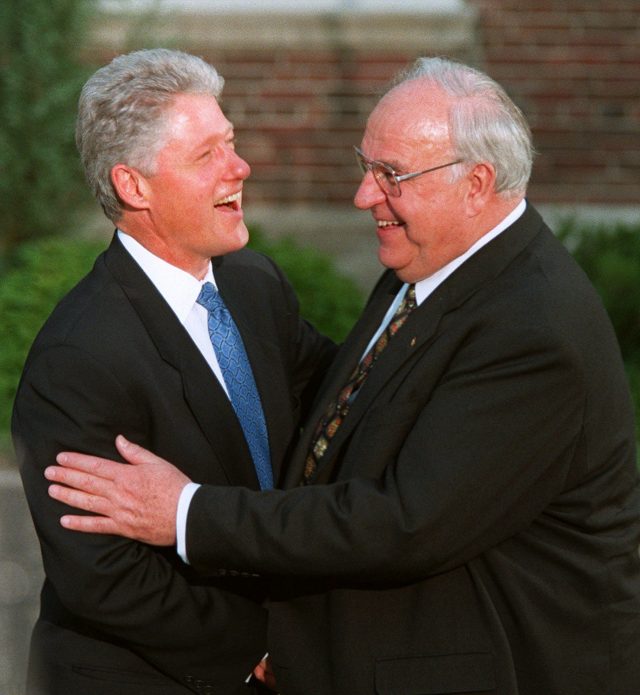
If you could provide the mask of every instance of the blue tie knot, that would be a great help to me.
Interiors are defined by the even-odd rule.
[[[222,302],[218,292],[212,282],[205,282],[202,286],[201,290],[196,301],[200,305],[207,309],[209,311],[213,311],[219,308]]]

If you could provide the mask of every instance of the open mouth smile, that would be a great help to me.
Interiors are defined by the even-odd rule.
[[[239,191],[214,202],[214,207],[218,208],[221,207],[225,207],[233,211],[239,211],[241,208],[241,203],[242,193],[243,192]]]
[[[395,219],[375,219],[378,232],[381,233],[385,232],[387,230],[391,231],[394,229],[400,228],[405,226],[405,223],[399,220]]]

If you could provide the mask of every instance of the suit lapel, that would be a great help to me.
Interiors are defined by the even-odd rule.
[[[284,487],[296,486],[301,479],[307,453],[317,424],[324,414],[329,404],[336,396],[347,381],[402,285],[392,272],[386,271],[376,285],[364,310],[339,350],[322,382],[306,423],[304,431],[293,453],[284,483]]]
[[[313,482],[325,482],[329,480],[337,462],[337,453],[375,400],[381,389],[418,354],[437,333],[442,317],[462,306],[489,281],[501,273],[541,230],[544,224],[537,212],[529,205],[519,220],[481,249],[455,271],[418,307],[411,313],[406,322],[379,358],[350,409],[347,416],[329,445]],[[351,364],[335,368],[335,378],[323,385],[318,405],[309,421],[309,426],[297,449],[294,463],[288,485],[293,486],[300,480],[306,457],[317,421],[323,414],[329,402],[346,382],[354,366],[382,319],[389,304],[387,297],[399,290],[399,283],[392,284],[383,278],[381,290],[385,301],[376,300],[375,291],[371,301],[380,307],[374,314],[378,318],[377,323],[371,320],[356,324],[352,332],[367,333],[348,340],[351,345],[363,346],[361,351],[339,352],[335,362],[342,360]],[[294,482],[293,474],[298,476]]]
[[[184,397],[195,419],[211,446],[212,457],[225,472],[230,484],[257,487],[258,483],[252,460],[241,429],[229,400],[198,349],[173,312],[148,278],[122,246],[116,237],[106,253],[105,261],[110,271],[126,295],[163,360],[177,370],[182,380]]]

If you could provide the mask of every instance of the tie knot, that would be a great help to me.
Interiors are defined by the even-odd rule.
[[[408,287],[404,297],[397,310],[398,314],[411,312],[416,306],[415,284],[410,284]]]
[[[202,286],[201,290],[196,300],[198,304],[204,307],[209,311],[212,311],[221,304],[218,292],[214,285],[210,282],[205,282]]]

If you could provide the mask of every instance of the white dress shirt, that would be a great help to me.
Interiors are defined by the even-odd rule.
[[[428,298],[442,282],[467,260],[484,246],[519,219],[526,209],[526,202],[524,198],[499,224],[476,241],[467,251],[428,277],[415,283],[416,302],[418,306]],[[177,550],[184,562],[188,562],[186,546],[186,519],[190,502],[199,485],[195,483],[190,483],[184,487],[179,500],[176,528],[177,538]],[[369,342],[363,354],[367,353],[388,324],[407,291],[409,284],[405,283],[400,289],[385,315],[378,329]]]

